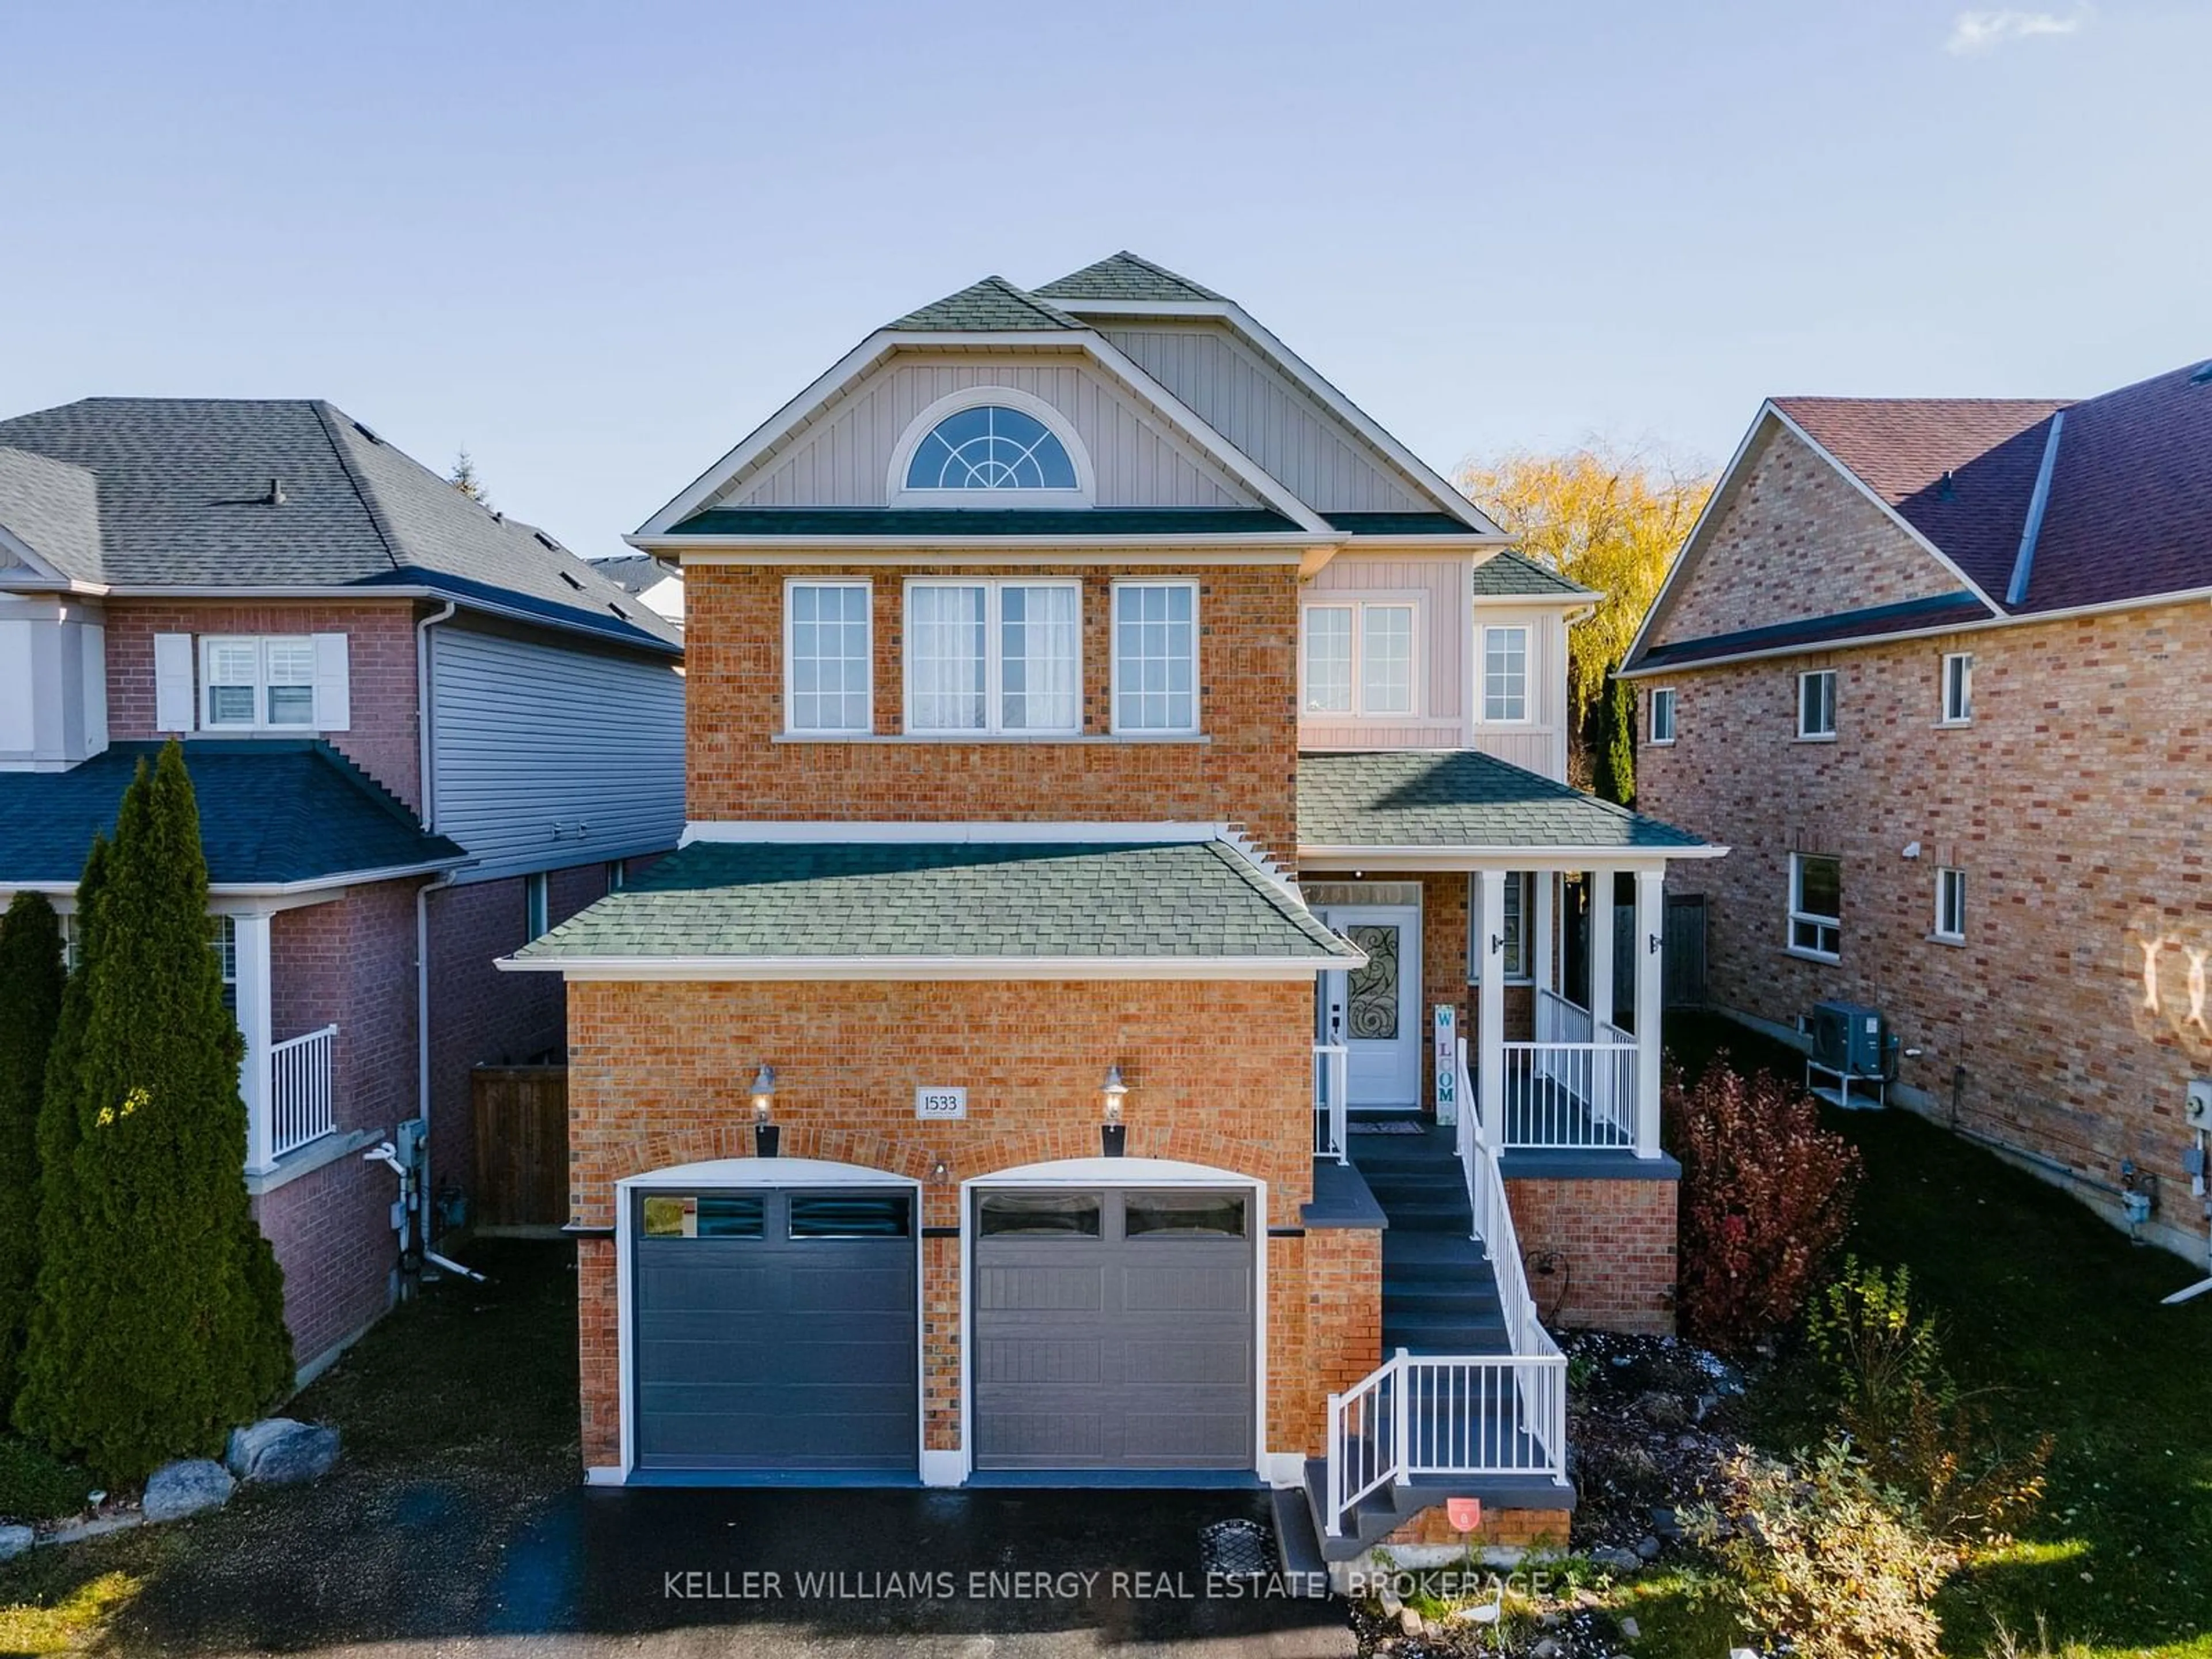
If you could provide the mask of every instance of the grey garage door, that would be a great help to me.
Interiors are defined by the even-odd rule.
[[[832,1191],[657,1192],[634,1195],[636,1462],[646,1468],[914,1472],[918,1463],[917,1249],[912,1193],[902,1189],[847,1189]]]
[[[1250,1468],[1254,1455],[1254,1231],[1260,1224],[1249,1191],[1086,1190],[982,1192],[975,1200],[974,1408],[978,1468]]]

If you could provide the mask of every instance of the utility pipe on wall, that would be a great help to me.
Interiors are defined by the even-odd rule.
[[[452,886],[456,872],[448,871],[416,889],[418,1101],[417,1115],[423,1124],[418,1224],[426,1255],[432,1237],[429,1194],[435,1190],[432,1183],[432,1093],[430,1030],[430,962],[427,900],[431,890]],[[447,600],[442,609],[419,620],[416,625],[417,714],[419,744],[418,786],[422,825],[425,834],[436,832],[436,816],[433,752],[434,714],[430,629],[450,619],[457,611],[457,602]]]

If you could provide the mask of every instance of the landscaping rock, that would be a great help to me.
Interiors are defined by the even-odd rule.
[[[1675,1541],[1681,1536],[1678,1516],[1672,1508],[1655,1507],[1650,1510],[1651,1528],[1653,1534],[1662,1541]]]
[[[1590,1551],[1590,1559],[1597,1565],[1618,1571],[1633,1571],[1643,1565],[1641,1559],[1635,1552],[1611,1546],[1603,1546]]]
[[[1622,1618],[1620,1621],[1620,1631],[1624,1638],[1631,1642],[1639,1640],[1641,1636],[1640,1626],[1632,1616]]]
[[[332,1468],[339,1453],[339,1435],[335,1428],[301,1423],[288,1418],[270,1418],[232,1431],[225,1459],[230,1474],[239,1480],[275,1485],[298,1484],[319,1479]]]
[[[35,1530],[27,1525],[9,1524],[0,1526],[0,1563],[13,1560],[30,1549],[35,1541]]]
[[[1661,1427],[1679,1428],[1689,1422],[1689,1413],[1680,1396],[1662,1390],[1652,1390],[1643,1395],[1636,1402],[1636,1410],[1649,1421]]]
[[[1656,1559],[1661,1553],[1662,1547],[1659,1539],[1656,1536],[1647,1534],[1638,1541],[1634,1553],[1642,1561],[1649,1562]]]
[[[1425,1622],[1421,1614],[1413,1608],[1401,1607],[1398,1614],[1398,1620],[1401,1632],[1407,1636],[1419,1636],[1424,1632]]]
[[[167,1522],[224,1505],[231,1496],[236,1484],[225,1467],[210,1460],[193,1459],[174,1462],[159,1468],[148,1479],[142,1503],[142,1510],[148,1522]]]

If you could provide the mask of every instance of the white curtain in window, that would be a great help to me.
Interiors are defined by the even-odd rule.
[[[1006,731],[1073,731],[1080,724],[1078,631],[1079,592],[1073,587],[1009,585],[1000,589],[1001,726]]]
[[[982,730],[986,723],[986,588],[981,586],[921,586],[909,590],[907,651],[912,726],[917,731]]]

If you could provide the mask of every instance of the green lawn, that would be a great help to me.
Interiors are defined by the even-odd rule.
[[[1850,1248],[1866,1261],[1911,1266],[1917,1299],[1941,1319],[1948,1362],[1963,1384],[1983,1389],[1996,1434],[2021,1445],[2048,1431],[2057,1438],[2047,1499],[2015,1547],[1979,1562],[1941,1602],[1949,1651],[1982,1654],[1997,1623],[2033,1633],[2039,1613],[2047,1620],[2053,1645],[2078,1641],[2097,1654],[2212,1656],[2212,1297],[2169,1309],[2159,1298],[2202,1275],[2165,1252],[2136,1248],[2073,1199],[1906,1111],[1830,1115],[1828,1121],[1862,1149],[1867,1172]],[[1683,1575],[1657,1577],[1634,1608],[1652,1641],[1638,1650],[1712,1658],[1717,1622],[1683,1607]],[[1692,1070],[1725,1045],[1741,1070],[1759,1064],[1801,1076],[1798,1057],[1723,1020],[1679,1018],[1670,1024],[1671,1046]],[[1814,1431],[1804,1376],[1787,1360],[1761,1382],[1753,1402],[1762,1437],[1779,1450]]]

